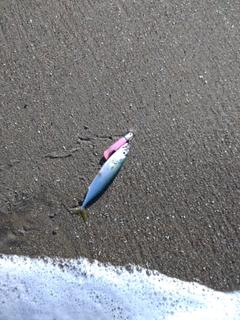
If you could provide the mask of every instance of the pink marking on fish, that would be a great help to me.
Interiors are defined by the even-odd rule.
[[[127,142],[131,140],[133,136],[133,133],[130,132],[128,133],[122,137],[108,148],[108,149],[104,151],[104,155],[103,153],[105,159],[108,160],[108,159],[112,154],[113,153],[117,150]]]

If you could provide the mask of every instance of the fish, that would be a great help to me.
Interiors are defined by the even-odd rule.
[[[129,151],[129,143],[127,142],[114,152],[104,164],[98,173],[93,180],[88,189],[87,193],[81,206],[74,209],[73,214],[81,214],[85,221],[87,217],[85,207],[93,200],[104,191],[107,187],[113,180],[116,176],[120,170],[126,158]]]

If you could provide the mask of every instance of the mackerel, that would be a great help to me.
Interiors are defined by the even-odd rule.
[[[125,143],[125,144],[112,154],[108,160],[103,165],[98,173],[93,180],[88,189],[87,193],[81,206],[75,209],[73,213],[77,214],[81,214],[84,220],[86,220],[86,212],[85,207],[107,188],[107,187],[113,180],[120,170],[124,162],[129,151],[129,143]]]

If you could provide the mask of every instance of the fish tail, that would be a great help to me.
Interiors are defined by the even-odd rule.
[[[73,214],[81,214],[84,220],[85,222],[87,218],[87,216],[85,208],[81,207],[77,207],[79,208],[74,209]]]

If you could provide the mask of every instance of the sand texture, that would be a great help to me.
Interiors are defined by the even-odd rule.
[[[196,281],[215,289],[226,291],[240,289],[240,93],[240,23],[240,1],[208,1],[146,0],[133,1],[21,0],[1,0],[0,5],[0,130],[0,249],[1,253],[33,256],[44,255],[52,257],[85,257],[116,265],[137,264],[183,280]],[[69,209],[82,201],[89,185],[99,169],[103,151],[117,139],[130,130],[134,133],[131,149],[122,169],[108,190],[88,210],[88,219],[85,224],[81,216],[73,216]]]

